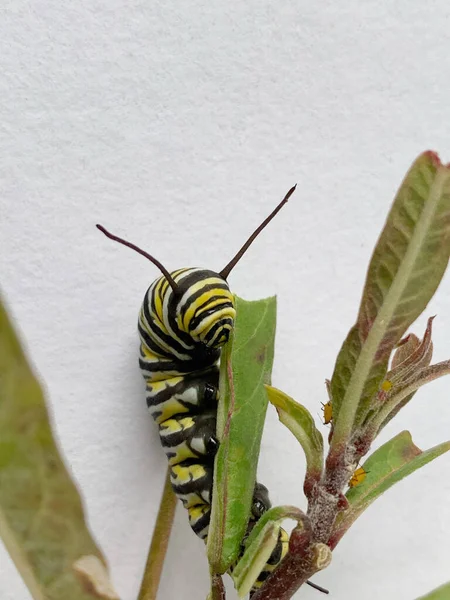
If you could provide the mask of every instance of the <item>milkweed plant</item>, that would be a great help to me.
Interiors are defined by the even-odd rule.
[[[371,257],[357,319],[341,346],[331,378],[325,382],[328,400],[323,406],[324,421],[329,425],[328,446],[308,409],[271,384],[276,314],[275,297],[249,303],[235,296],[236,320],[221,356],[216,435],[220,445],[215,456],[211,511],[206,550],[211,576],[210,600],[225,600],[222,575],[230,573],[239,597],[255,600],[289,600],[301,586],[330,564],[333,551],[351,526],[370,504],[397,482],[450,449],[450,440],[422,452],[413,442],[408,430],[400,433],[371,453],[371,446],[380,432],[413,397],[421,385],[450,373],[450,360],[432,363],[433,316],[429,318],[424,332],[419,336],[408,331],[432,298],[445,272],[450,255],[450,165],[443,165],[436,154],[428,151],[417,158],[403,180]],[[37,600],[88,599],[120,600],[110,579],[106,560],[87,527],[78,491],[65,467],[54,440],[42,389],[24,354],[4,307],[0,306],[0,535],[32,597]],[[293,505],[268,508],[252,527],[248,527],[264,420],[268,404],[275,408],[282,424],[295,436],[305,453],[306,469],[303,489],[307,502],[306,513]],[[138,600],[155,600],[173,518],[175,499],[167,478]],[[283,520],[295,521],[286,554],[256,589],[254,585],[278,544]],[[450,600],[450,583],[424,597],[430,600]]]

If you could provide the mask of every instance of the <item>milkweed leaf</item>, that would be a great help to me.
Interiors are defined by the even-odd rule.
[[[276,322],[276,297],[249,302],[236,297],[236,318],[233,336],[222,351],[220,379],[220,397],[217,420],[217,431],[220,444],[215,463],[211,520],[208,537],[208,557],[213,573],[223,573],[237,560],[241,542],[245,534],[253,495],[258,457],[268,400],[264,385],[270,382],[274,351],[274,341]]]
[[[293,434],[301,445],[305,454],[307,465],[305,480],[305,491],[311,490],[314,483],[319,481],[323,470],[323,439],[320,431],[316,428],[313,417],[305,407],[280,390],[271,386],[266,386],[269,402],[275,406],[280,420]]]
[[[428,319],[423,339],[419,340],[414,334],[410,334],[405,341],[394,353],[390,370],[386,375],[385,383],[389,384],[388,390],[380,390],[377,397],[377,401],[369,418],[365,421],[365,426],[372,431],[372,435],[378,434],[385,426],[414,396],[420,386],[449,372],[449,368],[445,369],[445,362],[429,367],[433,352],[433,345],[431,337],[433,317]]]
[[[415,161],[406,176],[397,194],[383,230],[377,243],[370,263],[357,320],[340,350],[331,382],[334,426],[332,449],[337,448],[348,440],[355,426],[362,421],[370,406],[370,399],[376,392],[387,371],[388,360],[391,352],[410,325],[422,312],[433,295],[446,269],[450,253],[450,168],[441,164],[437,155],[427,151]]]
[[[89,531],[78,491],[66,469],[54,440],[42,390],[27,361],[5,310],[0,302],[0,535],[15,565],[35,600],[59,600],[64,597],[73,600],[118,600],[118,596],[112,587],[105,562]]]
[[[369,423],[369,426],[373,426],[377,430],[383,427],[397,414],[399,410],[409,402],[417,390],[422,386],[443,376],[450,374],[450,359],[421,369],[416,373],[406,382],[398,388],[393,389],[393,393],[389,396],[372,423]]]
[[[248,593],[269,559],[271,554],[277,543],[282,521],[286,519],[293,519],[301,526],[305,518],[304,513],[299,509],[293,506],[279,506],[270,509],[263,515],[253,528],[245,542],[245,551],[231,574],[240,598]]]
[[[306,520],[305,514],[298,508],[287,504],[282,506],[272,507],[262,515],[262,517],[258,520],[245,542],[245,546],[248,547],[252,544],[255,538],[259,536],[261,532],[269,522],[276,521],[280,524],[284,519],[291,519],[298,522],[296,523],[301,524]]]
[[[405,381],[418,369],[428,366],[431,361],[433,353],[432,332],[432,326],[434,317],[430,317],[427,322],[427,326],[422,340],[420,340],[413,334],[411,334],[405,344],[399,347],[394,353],[391,368],[386,377],[394,386],[398,383]]]
[[[243,598],[248,594],[270,557],[277,544],[280,528],[280,524],[276,521],[268,521],[265,526],[252,541],[247,548],[232,575],[239,598]]]
[[[407,431],[403,431],[379,448],[368,458],[363,467],[366,472],[366,476],[363,483],[348,490],[346,497],[350,506],[346,511],[339,514],[335,522],[329,544],[333,550],[344,534],[356,520],[370,505],[374,501],[396,483],[428,463],[450,450],[450,440],[425,451],[420,450],[412,441],[411,434]]]
[[[416,600],[450,600],[450,582],[442,586],[423,596]]]

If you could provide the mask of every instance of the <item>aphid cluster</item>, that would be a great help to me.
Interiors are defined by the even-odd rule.
[[[366,477],[367,473],[363,467],[358,467],[353,473],[348,483],[349,488],[353,488],[363,483]],[[333,419],[333,412],[331,400],[329,400],[326,404],[322,404],[322,408],[324,423],[326,425],[331,424]],[[386,380],[383,384],[382,387],[383,390],[389,390],[392,384]]]

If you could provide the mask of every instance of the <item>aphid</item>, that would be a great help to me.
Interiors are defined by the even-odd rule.
[[[378,402],[382,402],[386,401],[387,398],[389,393],[393,386],[393,384],[391,380],[385,379],[381,384],[379,390],[377,394],[377,398]]]
[[[358,467],[360,468],[356,469],[351,478],[348,484],[350,488],[353,488],[361,484],[365,480],[367,473],[363,467]]]
[[[381,389],[383,392],[387,392],[391,390],[393,385],[391,381],[387,379],[383,381],[381,385]]]
[[[324,422],[325,426],[326,425],[332,422],[332,405],[330,401],[325,404],[322,403],[322,407]]]
[[[234,257],[219,273],[201,268],[182,268],[170,273],[157,259],[133,244],[110,233],[100,225],[96,225],[106,236],[138,252],[158,267],[163,275],[151,284],[145,295],[138,319],[138,329],[141,342],[139,364],[146,383],[146,398],[149,411],[159,427],[160,438],[169,462],[171,483],[175,493],[187,510],[191,528],[201,538],[206,540],[209,527],[214,458],[217,451],[216,421],[219,375],[218,365],[222,347],[228,340],[234,325],[235,314],[234,299],[227,282],[228,275],[257,236],[285,204],[295,190],[294,185],[274,210],[255,231]],[[257,588],[287,553],[288,535],[281,529],[277,545],[255,584]],[[271,506],[266,487],[256,483],[249,525],[250,529]]]

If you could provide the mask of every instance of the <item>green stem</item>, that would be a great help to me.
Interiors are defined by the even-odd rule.
[[[169,473],[168,470],[161,499],[155,527],[153,534],[143,578],[139,593],[138,600],[156,600],[161,575],[169,540],[175,512],[177,499],[172,490]]]
[[[211,580],[211,592],[210,596],[211,600],[226,600],[226,593],[223,581],[221,575],[212,575]]]

